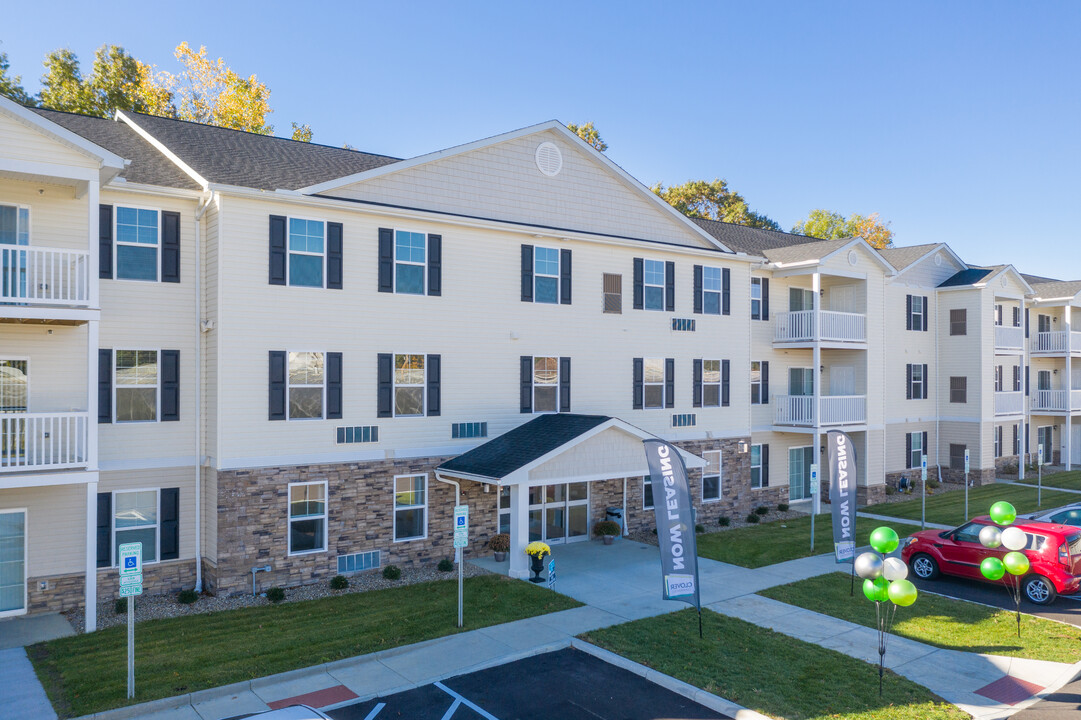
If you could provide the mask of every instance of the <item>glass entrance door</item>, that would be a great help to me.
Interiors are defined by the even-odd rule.
[[[810,498],[810,467],[814,460],[812,446],[789,448],[789,501],[795,501]]]
[[[588,539],[588,503],[589,499],[588,482],[555,484],[529,488],[529,523],[530,541],[541,540],[553,544]]]
[[[26,582],[25,563],[26,541],[26,511],[0,510],[0,617],[24,613],[26,609]]]

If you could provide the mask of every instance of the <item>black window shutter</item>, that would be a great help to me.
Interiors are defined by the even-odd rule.
[[[703,395],[703,360],[694,358],[692,366],[692,406],[696,408],[702,407]]]
[[[674,388],[675,362],[673,358],[669,358],[665,360],[665,383],[664,387],[665,397],[665,408],[674,408]]]
[[[163,282],[180,283],[180,212],[163,211],[161,215],[162,229],[162,235],[161,278]]]
[[[179,421],[179,404],[180,400],[179,389],[179,350],[161,350],[160,378],[161,398],[161,421]]]
[[[97,568],[112,566],[111,540],[112,520],[112,495],[108,492],[97,493],[96,549],[96,564]]]
[[[1027,422],[1025,422],[1024,427],[1024,435],[1025,433],[1024,444],[1025,452],[1026,454],[1030,453],[1030,424]]]
[[[1029,338],[1029,322],[1030,316],[1028,307],[1025,310],[1024,324],[1025,332],[1025,339]]]
[[[393,272],[393,230],[388,228],[379,228],[378,233],[378,292],[394,293]]]
[[[912,364],[906,364],[906,399],[912,399]]]
[[[341,352],[327,352],[326,357],[326,418],[331,419],[341,419],[343,415],[343,356]]]
[[[761,404],[769,404],[769,364],[766,360],[761,363]]]
[[[644,309],[644,262],[642,258],[633,258],[633,309]]]
[[[694,295],[693,304],[693,313],[698,314],[703,313],[703,266],[699,265],[693,265],[693,291]]]
[[[532,356],[520,356],[520,413],[532,413],[532,390],[533,368],[533,360]]]
[[[929,455],[928,448],[928,432],[922,432],[921,455]]]
[[[1029,372],[1030,366],[1026,365],[1025,368],[1025,378],[1024,376],[1025,384],[1025,395],[1028,396],[1029,394],[1029,380],[1030,374]]]
[[[571,412],[571,357],[559,357],[559,412]]]
[[[286,262],[287,248],[286,217],[271,215],[269,219],[269,284],[276,285],[286,285]]]
[[[388,353],[379,353],[377,357],[377,416],[381,418],[388,418],[393,416],[393,355]]]
[[[730,315],[731,309],[730,289],[731,283],[731,274],[729,268],[722,268],[722,315]]]
[[[762,320],[764,321],[769,320],[769,278],[761,278],[762,300],[761,304],[762,310]]]
[[[523,244],[521,247],[521,300],[524,302],[534,302],[533,282],[534,247],[531,245]]]
[[[642,409],[644,405],[644,364],[642,358],[633,358],[633,381],[632,404],[632,409]]]
[[[906,330],[912,330],[912,319],[913,321],[912,312],[912,295],[908,294],[906,297]]]
[[[99,208],[99,279],[113,279],[113,206],[101,204]]]
[[[904,467],[907,468],[911,468],[912,442],[912,434],[907,432],[905,436],[906,440],[905,458]]]
[[[730,406],[730,361],[726,359],[721,361],[721,405],[725,407]]]
[[[922,368],[922,375],[923,379],[922,386],[922,399],[927,399],[928,397],[929,376],[928,371],[928,365],[923,363]]]
[[[272,421],[279,420],[286,420],[287,370],[288,359],[286,351],[269,351],[268,419]]]
[[[672,261],[665,261],[666,271],[665,293],[666,301],[666,311],[673,312],[675,304],[675,263]]]
[[[441,356],[437,354],[428,354],[427,359],[427,416],[440,416],[441,412]]]
[[[929,311],[928,296],[923,296],[923,308],[922,331],[929,331]]]
[[[761,467],[761,483],[762,487],[769,487],[769,445],[764,443],[761,447],[760,457]]]
[[[162,488],[160,492],[161,517],[160,532],[160,560],[173,560],[179,558],[179,488]]]
[[[99,349],[98,366],[98,423],[112,423],[112,349]]]
[[[570,249],[561,249],[560,254],[560,304],[572,304],[572,261]]]
[[[441,235],[428,234],[428,296],[441,296]]]
[[[343,256],[344,248],[342,223],[327,222],[327,248],[326,269],[327,285],[328,289],[343,289]]]

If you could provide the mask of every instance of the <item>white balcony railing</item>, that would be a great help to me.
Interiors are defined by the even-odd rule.
[[[0,303],[11,302],[30,304],[88,305],[90,292],[89,257],[88,252],[48,248],[23,246],[0,246]]]
[[[64,469],[86,466],[87,458],[89,413],[84,412],[66,413],[0,413],[0,472]]]
[[[995,392],[995,398],[994,402],[996,415],[1018,415],[1023,413],[1024,407],[1024,392]]]
[[[1038,332],[1031,340],[1030,351],[1034,353],[1064,353],[1066,349],[1068,332],[1062,331],[1055,331],[1053,332]]]
[[[820,329],[822,341],[837,342],[866,342],[866,318],[865,314],[828,311],[820,311]],[[776,315],[774,342],[810,342],[814,340],[815,310],[783,312]]]
[[[998,350],[1012,350],[1021,351],[1024,347],[1024,331],[1022,327],[1004,326],[995,326],[995,348]]]
[[[1038,390],[1034,393],[1031,404],[1031,411],[1036,412],[1076,412],[1081,411],[1081,389],[1068,390]],[[1066,407],[1069,401],[1069,408]]]
[[[866,395],[854,395],[852,396],[824,396],[820,397],[821,425],[840,425],[861,424],[866,422]],[[814,398],[809,396],[778,395],[774,397],[776,405],[775,422],[779,425],[815,426]]]
[[[1074,353],[1081,351],[1081,332],[1075,331],[1071,331],[1071,352]]]

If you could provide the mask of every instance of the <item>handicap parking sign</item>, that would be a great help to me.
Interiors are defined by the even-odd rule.
[[[124,558],[125,562],[124,569],[132,570],[137,568],[137,562],[135,556],[131,556]]]

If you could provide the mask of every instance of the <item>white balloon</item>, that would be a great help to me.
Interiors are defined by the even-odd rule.
[[[1009,550],[1014,551],[1022,550],[1027,544],[1027,538],[1024,532],[1020,529],[1016,527],[1008,527],[1002,530],[1001,537],[1002,546]]]
[[[854,570],[856,574],[865,579],[874,579],[878,577],[882,574],[883,564],[882,559],[876,553],[870,552],[865,552],[858,556],[854,562]]]
[[[891,582],[897,580],[905,579],[908,574],[908,568],[904,561],[895,557],[888,557],[884,560],[882,574],[885,579]]]
[[[1001,544],[1001,531],[996,527],[988,525],[983,527],[979,533],[979,540],[983,546],[991,549],[998,548]]]

